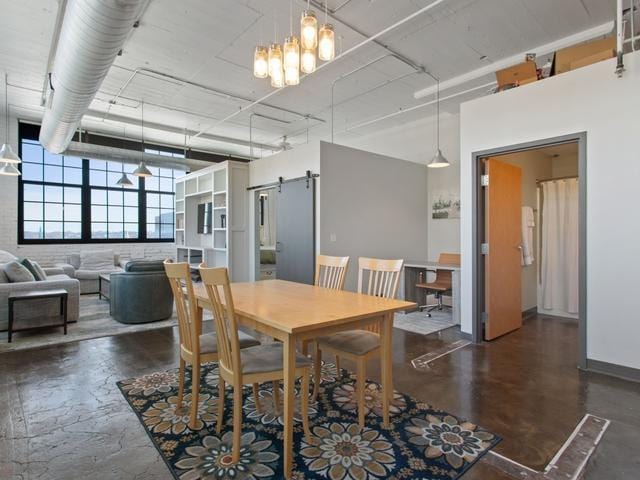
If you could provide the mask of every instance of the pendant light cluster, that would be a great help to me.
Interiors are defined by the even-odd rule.
[[[318,21],[314,12],[310,10],[308,1],[307,10],[303,11],[300,22],[300,37],[293,34],[293,14],[291,9],[291,22],[290,35],[286,37],[282,45],[275,41],[268,48],[262,45],[257,46],[254,53],[254,76],[260,79],[270,77],[272,87],[278,88],[300,84],[300,72],[307,74],[313,73],[316,69],[318,58],[323,61],[332,61],[335,57],[335,34],[334,27],[327,22],[327,5],[325,1],[325,23],[318,28]]]
[[[6,119],[5,128],[5,141],[0,150],[0,164],[2,165],[0,168],[0,175],[9,176],[19,176],[20,172],[15,165],[21,163],[21,159],[13,151],[9,142],[9,115],[8,92],[8,75],[5,73],[5,121]]]

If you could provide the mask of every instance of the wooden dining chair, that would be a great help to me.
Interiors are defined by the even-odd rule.
[[[193,430],[197,429],[198,400],[199,396],[201,371],[201,364],[219,360],[217,333],[208,333],[202,334],[202,319],[201,312],[198,308],[191,277],[190,267],[188,263],[175,263],[165,259],[164,266],[174,297],[178,319],[180,346],[179,385],[177,408],[181,408],[184,394],[185,369],[187,364],[192,366],[191,408],[189,426]],[[259,345],[259,341],[247,334],[241,333],[239,340],[240,348],[244,348]]]
[[[339,257],[323,255],[317,255],[316,260],[315,278],[314,285],[321,287],[336,290],[343,290],[346,277],[346,273],[349,261],[349,257]]]
[[[282,343],[265,344],[242,349],[239,343],[239,333],[227,268],[207,268],[202,264],[199,269],[202,281],[205,286],[216,324],[219,356],[219,396],[217,422],[217,434],[221,433],[224,414],[224,403],[226,384],[229,383],[233,389],[233,439],[232,462],[239,462],[242,423],[243,385],[253,384],[256,407],[259,408],[256,384],[272,381],[274,390],[274,400],[278,402],[275,396],[280,380],[284,380],[284,355]],[[302,378],[301,396],[303,428],[307,439],[310,439],[308,414],[311,359],[297,353],[296,358],[295,376]]]
[[[349,257],[339,257],[323,255],[317,255],[316,260],[314,283],[315,286],[335,290],[343,290],[346,277],[346,273],[349,261]],[[302,353],[308,356],[308,346],[314,342],[312,339],[302,340]]]
[[[335,354],[337,359],[342,357],[352,360],[356,363],[356,389],[359,426],[364,427],[364,410],[366,371],[366,363],[370,358],[379,357],[381,349],[381,325],[377,323],[360,329],[343,331],[327,336],[316,338],[316,350],[314,374],[314,383],[319,386],[322,352],[327,352]],[[379,297],[392,298],[396,296],[399,284],[399,280],[403,265],[403,260],[385,260],[369,258],[359,258],[358,292]],[[390,392],[383,392],[385,396]],[[337,363],[339,369],[339,359]]]

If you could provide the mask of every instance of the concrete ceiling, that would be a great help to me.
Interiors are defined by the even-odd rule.
[[[267,81],[252,78],[252,54],[256,43],[268,43],[274,37],[274,22],[280,40],[289,33],[289,0],[152,0],[108,75],[82,124],[91,131],[140,139],[141,102],[145,101],[145,124],[146,140],[180,146],[184,141],[183,129],[248,142],[250,115],[253,126],[253,141],[276,146],[285,134],[293,146],[311,139],[330,139],[331,84],[340,76],[390,52],[382,44],[444,81],[482,66],[612,20],[615,0],[448,0],[367,45],[304,79],[300,86],[284,88],[265,102],[272,106],[258,105],[237,115],[237,111],[272,91]],[[360,72],[335,84],[335,121],[336,141],[367,134],[435,114],[433,105],[369,125],[369,120],[423,103],[428,99],[415,100],[414,91],[433,85],[433,79],[394,57],[387,57]],[[58,4],[55,0],[0,0],[3,14],[3,40],[0,44],[0,63],[8,74],[11,111],[22,118],[37,120],[42,117],[41,94]],[[427,5],[434,0],[328,0],[329,9],[337,9],[333,22],[338,36],[338,54]],[[204,135],[186,140],[195,149],[248,156],[249,147]],[[488,92],[485,88],[442,102],[443,111],[456,114],[460,102]],[[479,79],[442,94],[445,96],[486,83],[487,79]],[[294,28],[307,0],[293,0]],[[253,149],[256,156],[270,154],[269,150]],[[220,122],[234,113],[234,118]]]

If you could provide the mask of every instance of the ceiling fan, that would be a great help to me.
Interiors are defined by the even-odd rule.
[[[278,152],[286,151],[292,149],[292,145],[287,141],[287,135],[284,135],[281,140],[277,145],[279,148]]]

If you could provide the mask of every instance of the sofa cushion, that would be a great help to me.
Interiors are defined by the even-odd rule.
[[[111,250],[95,250],[93,251],[82,251],[80,254],[80,265],[79,270],[108,270],[114,268],[114,252]]]
[[[6,251],[2,250],[0,250],[0,264],[5,264],[18,259],[17,258],[17,257],[10,253]]]
[[[98,270],[83,270],[85,269],[76,270],[75,274],[75,278],[79,280],[97,280],[100,274],[106,274],[123,271],[118,267],[112,266],[109,268],[105,268]]]
[[[72,278],[65,274],[53,274],[55,275],[50,275],[47,277],[47,281],[59,281],[72,280],[70,279]]]
[[[80,268],[81,261],[80,254],[78,253],[74,253],[69,255],[68,254],[66,261],[67,264],[73,266],[74,270]]]
[[[15,260],[8,263],[4,266],[4,271],[6,275],[11,283],[26,282],[31,282],[35,281],[35,278],[31,272],[23,265]]]
[[[162,260],[133,260],[127,262],[124,267],[124,272],[141,272],[150,271],[148,272],[164,271],[164,264]]]
[[[34,268],[38,274],[40,280],[42,281],[47,280],[47,274],[43,268],[42,268],[38,262],[32,261],[32,264]]]
[[[35,266],[35,262],[27,258],[23,258],[18,261],[33,275],[33,276],[36,281],[41,281],[46,279],[46,275],[41,275],[37,268]]]

